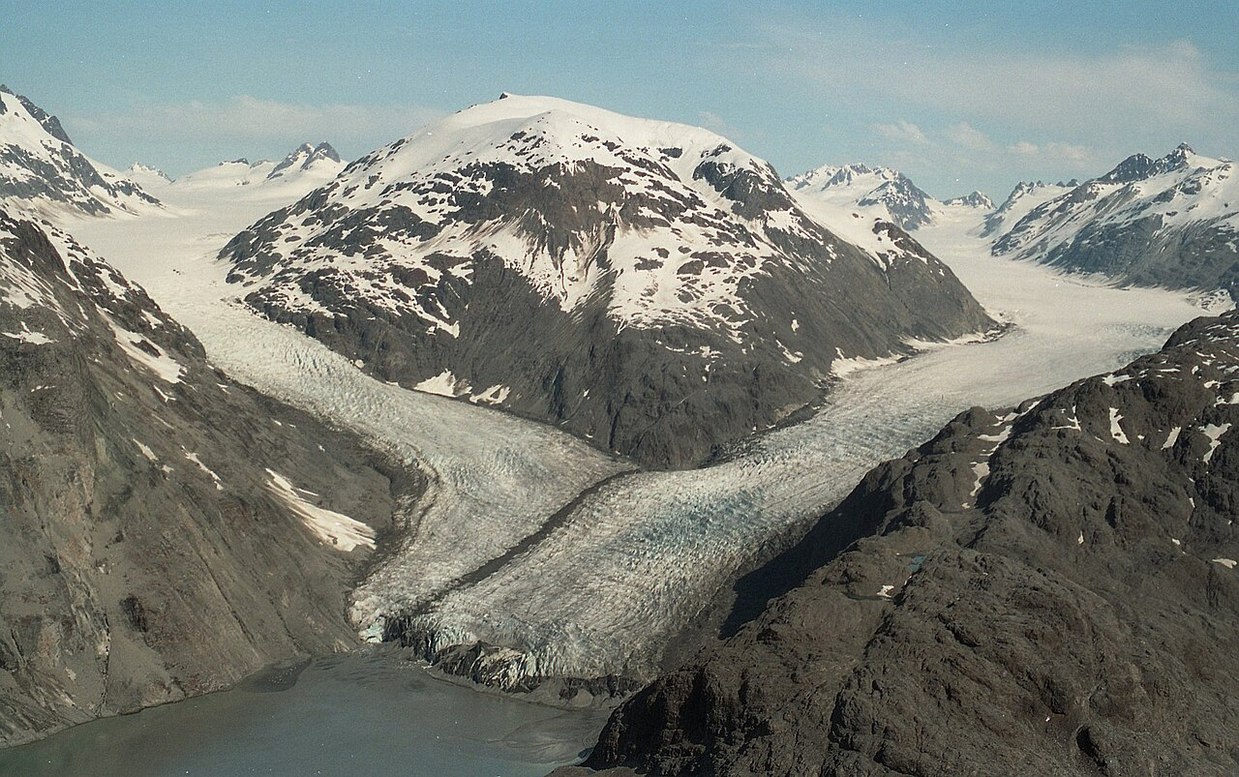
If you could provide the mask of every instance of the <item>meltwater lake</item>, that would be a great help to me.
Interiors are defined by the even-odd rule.
[[[419,666],[387,654],[353,654],[317,659],[300,666],[260,673],[231,690],[78,726],[36,743],[0,751],[0,774],[4,777],[237,777],[258,775],[346,777],[466,777],[532,777],[577,760],[593,744],[606,719],[606,711],[556,709],[483,693],[435,678]]]

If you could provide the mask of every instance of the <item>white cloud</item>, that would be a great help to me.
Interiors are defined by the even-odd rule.
[[[77,123],[92,130],[121,129],[143,132],[165,132],[170,133],[199,132],[208,127],[240,137],[262,138],[292,134],[305,135],[321,131],[358,134],[401,127],[401,135],[408,133],[441,113],[418,106],[370,106],[343,104],[315,105],[275,101],[242,95],[220,102],[189,101],[182,103],[137,104],[132,111],[78,118]]]
[[[928,145],[930,141],[923,131],[914,123],[904,120],[900,120],[894,124],[875,124],[874,129],[884,137],[891,140],[907,142],[920,145]]]
[[[803,23],[758,26],[758,34],[783,44],[770,50],[759,65],[794,89],[827,97],[837,111],[899,111],[907,123],[926,128],[932,118],[952,116],[995,135],[1007,134],[1045,148],[1047,135],[1078,147],[1056,149],[1057,156],[1078,160],[1081,145],[1123,156],[1138,150],[1162,154],[1168,138],[1218,144],[1215,154],[1233,153],[1239,121],[1239,74],[1218,68],[1189,40],[1170,41],[1161,45],[1081,51],[1006,46],[981,42],[971,46],[945,44],[922,31],[890,31],[875,21],[851,18],[811,26]],[[961,129],[956,141],[980,151],[983,140]],[[892,139],[900,125],[883,125],[882,136]],[[863,58],[850,43],[858,39],[867,41]],[[1160,145],[1144,149],[1150,140]]]
[[[1022,140],[1007,148],[1009,152],[1022,157],[1070,163],[1088,163],[1094,161],[1094,154],[1088,147],[1062,142],[1053,141],[1039,145]]]
[[[969,179],[998,190],[1012,179],[1097,176],[1137,150],[1157,157],[1184,139],[1214,156],[1235,155],[1239,142],[1239,78],[1185,39],[1140,47],[1106,46],[1067,48],[1009,36],[969,39],[891,24],[888,16],[834,16],[807,24],[803,18],[788,18],[785,23],[754,21],[754,37],[780,44],[759,51],[745,63],[764,79],[777,79],[789,103],[829,105],[832,116],[861,116],[852,131],[870,129],[869,143],[850,142],[850,154],[859,151],[877,162],[922,172],[932,187]],[[902,116],[899,122],[874,125],[872,116]],[[863,52],[854,44],[864,40]]]
[[[1046,145],[1046,152],[1050,157],[1072,162],[1090,162],[1094,158],[1092,153],[1087,147],[1065,143],[1053,142]]]
[[[925,106],[980,118],[1078,128],[1085,117],[1103,125],[1126,121],[1136,116],[1149,120],[1184,122],[1214,121],[1219,107],[1234,116],[1236,92],[1233,75],[1212,71],[1197,48],[1187,40],[1150,48],[1125,48],[1093,54],[950,50],[865,32],[868,50],[862,67],[857,64],[853,47],[838,45],[841,35],[856,35],[855,31],[830,33],[799,28],[770,28],[766,32],[786,42],[767,64],[779,73],[790,73],[835,90],[857,90],[870,95],[898,99],[901,104]],[[1200,114],[1210,108],[1214,114]]]
[[[946,132],[947,137],[954,143],[967,149],[982,151],[989,151],[995,148],[994,142],[983,132],[975,128],[966,122],[960,122],[948,128]]]
[[[365,151],[408,134],[443,113],[422,106],[412,105],[373,106],[337,103],[318,105],[262,99],[246,94],[218,101],[191,100],[177,103],[135,103],[123,111],[85,116],[66,117],[66,124],[85,139],[104,138],[111,140],[110,145],[124,145],[124,139],[139,138],[152,147],[181,145],[187,148],[228,148],[231,155],[251,154],[254,148],[290,149],[301,142],[329,141],[334,145],[354,145]]]

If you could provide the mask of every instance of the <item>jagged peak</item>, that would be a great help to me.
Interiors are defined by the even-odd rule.
[[[1132,154],[1112,170],[1096,180],[1103,183],[1129,183],[1172,172],[1201,168],[1215,167],[1225,161],[1208,158],[1197,154],[1189,144],[1183,142],[1161,158],[1155,160],[1142,153]]]
[[[322,160],[327,160],[332,163],[340,164],[341,160],[337,151],[328,143],[324,141],[317,144],[303,143],[291,152],[279,163],[272,170],[267,176],[268,180],[282,177],[287,172],[293,169],[304,171],[309,169]]]
[[[322,141],[313,148],[312,153],[317,156],[326,158],[336,162],[342,161],[339,154],[329,142]]]
[[[943,203],[949,206],[954,205],[993,210],[995,206],[992,200],[989,196],[982,192],[975,190],[968,194],[948,199]]]
[[[56,139],[73,146],[72,141],[56,116],[49,113],[41,108],[27,97],[16,93],[5,85],[0,85],[0,93],[5,93],[15,98],[24,110],[50,135]],[[0,114],[5,113],[3,101],[0,101]]]
[[[872,166],[862,163],[851,163],[843,165],[824,165],[788,179],[787,183],[795,190],[809,189],[822,190],[835,187],[851,185],[862,179],[876,190],[880,186],[887,183],[916,187],[904,173],[894,169],[881,166]]]
[[[1006,201],[1012,201],[1018,199],[1024,195],[1036,192],[1047,187],[1054,187],[1062,189],[1069,188],[1073,188],[1079,185],[1079,181],[1073,178],[1067,181],[1061,181],[1049,183],[1039,179],[1034,181],[1021,181],[1016,184]]]

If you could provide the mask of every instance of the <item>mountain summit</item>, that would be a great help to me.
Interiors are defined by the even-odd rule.
[[[788,185],[799,196],[850,207],[857,206],[869,210],[878,209],[880,216],[894,222],[902,229],[910,231],[934,223],[937,201],[918,187],[905,175],[899,171],[883,167],[870,167],[860,163],[841,166],[823,166],[786,180]]]
[[[1128,283],[1167,286],[1173,288],[1226,289],[1234,299],[1239,299],[1239,189],[1234,162],[1204,157],[1183,143],[1159,160],[1135,153],[1104,175],[1065,189],[1031,209],[1016,221],[1007,218],[994,244],[993,253],[1020,259],[1033,259],[1071,270],[1102,273]]]
[[[306,142],[286,156],[267,176],[267,180],[273,180],[293,172],[307,173],[319,167],[327,168],[333,175],[342,167],[341,158],[334,148],[328,142],[322,142],[314,146]]]
[[[881,252],[867,252],[837,237],[801,209],[771,166],[709,130],[636,118],[554,98],[511,96],[459,112],[354,162],[329,184],[239,233],[222,251],[249,304],[275,320],[291,322],[388,380],[482,402],[555,423],[604,447],[656,465],[685,466],[707,459],[717,446],[773,424],[820,395],[836,360],[908,352],[907,338],[949,339],[990,325],[984,313],[950,271],[891,223],[874,230]]]
[[[107,215],[119,212],[137,213],[159,206],[159,202],[120,174],[90,160],[77,150],[57,118],[40,108],[28,99],[0,86],[0,202],[18,210],[59,211],[92,215]]]

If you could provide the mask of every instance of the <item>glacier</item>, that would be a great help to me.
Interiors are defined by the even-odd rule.
[[[900,361],[853,365],[811,418],[794,426],[764,430],[715,465],[692,471],[640,471],[559,430],[463,402],[380,382],[310,337],[252,314],[225,282],[227,266],[215,259],[221,245],[257,217],[286,203],[270,192],[169,191],[169,212],[124,220],[80,220],[68,229],[149,291],[162,307],[196,333],[215,365],[257,389],[361,433],[378,448],[424,473],[430,484],[421,500],[403,506],[403,534],[355,590],[350,615],[360,632],[373,640],[392,635],[394,622],[433,649],[479,642],[494,646],[482,678],[499,687],[516,688],[545,677],[651,676],[673,637],[717,598],[735,576],[834,505],[876,462],[903,454],[968,406],[1005,407],[1091,374],[1109,371],[1159,347],[1174,327],[1204,312],[1192,296],[1163,290],[1119,288],[992,256],[975,217],[948,214],[916,237],[951,267],[992,315],[1009,325],[1005,336],[981,343],[917,344],[920,354]]]

